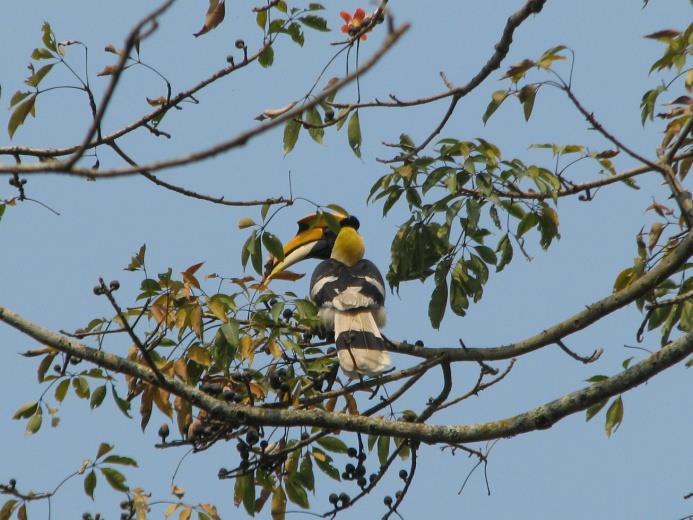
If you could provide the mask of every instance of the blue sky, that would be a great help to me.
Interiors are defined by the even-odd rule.
[[[461,454],[451,457],[434,446],[422,449],[417,479],[400,512],[409,520],[436,511],[437,518],[679,518],[693,511],[682,495],[693,491],[691,437],[691,373],[679,365],[624,396],[625,422],[611,439],[603,433],[603,414],[587,424],[580,413],[545,431],[499,441],[487,466],[492,495],[487,497],[482,472],[475,472],[461,497],[456,493],[474,462]],[[204,260],[203,272],[240,273],[240,248],[247,235],[235,226],[241,216],[257,216],[257,210],[220,207],[164,191],[140,177],[93,183],[60,176],[30,177],[27,194],[60,211],[59,217],[31,202],[8,210],[0,225],[0,303],[52,329],[73,329],[110,310],[90,291],[98,277],[121,280],[120,298],[134,297],[140,279],[122,271],[132,254],[145,242],[152,271],[180,270]],[[652,220],[644,211],[654,194],[662,201],[666,196],[655,176],[641,179],[639,193],[620,185],[604,191],[591,203],[560,200],[561,239],[546,252],[532,242],[533,262],[520,259],[490,280],[483,300],[464,318],[447,315],[439,332],[431,329],[425,314],[431,287],[413,281],[388,298],[388,335],[438,346],[456,345],[459,337],[469,346],[495,346],[527,337],[609,293],[616,274],[631,263],[635,252],[634,235]],[[364,204],[368,188],[387,168],[374,160],[390,152],[380,144],[408,132],[416,141],[426,136],[448,107],[446,101],[410,110],[362,110],[363,160],[357,159],[348,148],[345,133],[328,132],[322,146],[302,135],[293,153],[283,157],[280,131],[271,132],[224,156],[163,174],[168,180],[205,192],[237,199],[287,195],[290,171],[293,194],[326,204],[335,201],[360,216],[368,256],[386,271],[391,236],[406,216],[401,207],[382,220],[380,206]],[[650,158],[658,142],[658,124],[641,127],[638,105],[643,92],[658,83],[647,71],[662,49],[642,35],[664,28],[681,28],[690,18],[690,3],[684,0],[652,0],[645,10],[639,0],[560,2],[549,0],[543,12],[521,26],[504,66],[538,55],[551,46],[565,44],[575,50],[574,91],[611,131]],[[35,362],[16,355],[34,344],[14,331],[0,325],[1,421],[0,482],[15,477],[21,487],[50,488],[95,452],[100,441],[114,442],[117,452],[138,458],[142,469],[128,473],[128,481],[167,499],[170,479],[183,452],[155,450],[157,416],[144,434],[108,403],[92,413],[72,396],[61,406],[61,425],[25,439],[23,423],[8,420],[17,406],[41,394],[35,379]],[[411,21],[411,32],[360,84],[364,100],[393,93],[409,99],[442,90],[441,69],[453,83],[465,83],[488,59],[508,15],[522,4],[516,1],[422,3],[410,0],[390,3],[397,22]],[[200,104],[169,114],[161,127],[173,135],[169,141],[140,131],[122,140],[122,147],[141,163],[209,146],[254,124],[253,117],[267,107],[278,107],[303,95],[332,53],[335,35],[306,30],[307,44],[302,50],[289,41],[279,43],[271,69],[250,68],[215,84],[199,95]],[[569,338],[570,347],[584,354],[602,346],[606,352],[596,366],[582,366],[550,346],[520,359],[507,382],[434,418],[436,422],[471,423],[513,415],[580,387],[593,373],[617,373],[622,360],[639,353],[622,347],[633,344],[641,314],[630,307]],[[140,2],[101,3],[67,0],[9,3],[0,21],[1,105],[7,107],[12,93],[21,87],[30,52],[40,44],[40,23],[49,20],[59,40],[78,39],[89,45],[91,74],[114,61],[102,48],[109,43],[120,45],[129,27],[147,11]],[[478,90],[463,100],[441,136],[465,138],[482,137],[498,144],[504,154],[551,165],[550,153],[526,150],[531,143],[552,141],[608,148],[558,92],[540,91],[531,121],[524,123],[520,106],[509,99],[484,127],[481,118],[492,92],[505,86],[497,72]],[[229,2],[224,25],[199,39],[191,37],[201,24],[207,2],[179,2],[161,21],[160,30],[142,47],[142,57],[170,78],[175,93],[223,66],[239,37],[255,48],[262,37],[249,12],[253,2]],[[79,92],[59,91],[38,99],[36,120],[28,120],[12,141],[0,130],[0,145],[64,146],[80,141],[89,123],[87,105]],[[236,451],[231,444],[185,459],[176,480],[192,501],[216,503],[225,517],[234,517],[231,483],[215,478],[219,466],[232,467]],[[142,69],[130,71],[119,87],[103,125],[113,131],[148,110],[145,98],[165,94],[159,79]],[[98,508],[115,518],[113,495],[100,482],[93,507],[76,480],[54,501],[55,518],[70,518]],[[396,477],[342,518],[375,518],[383,514],[382,497],[399,489]],[[401,407],[419,408],[439,389],[439,374],[431,372]],[[297,204],[272,231],[287,238],[311,206]],[[326,2],[329,27],[339,30],[338,12],[362,6],[357,1]],[[475,366],[455,369],[455,394],[474,384]],[[574,169],[575,180],[595,179],[597,169],[582,163]],[[98,151],[102,168],[121,164],[106,150]],[[365,56],[381,39],[374,34],[361,48]],[[338,488],[322,479],[317,488],[322,496]],[[70,48],[67,59],[81,68],[81,54]],[[339,59],[327,77],[344,73],[344,61]],[[626,157],[615,158],[618,170],[634,166]],[[91,77],[97,93],[106,86],[106,79]],[[657,348],[658,336],[648,335],[644,347]],[[44,506],[34,505],[30,517],[46,515]],[[1,183],[0,199],[12,195],[12,188]],[[354,88],[341,92],[338,99],[353,100]],[[123,341],[111,347],[120,354],[130,346]],[[303,280],[295,290],[307,290]]]

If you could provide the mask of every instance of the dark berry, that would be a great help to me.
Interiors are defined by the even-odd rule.
[[[350,503],[350,498],[348,494],[343,492],[339,495],[339,499],[341,503],[341,507],[347,507]]]
[[[418,340],[415,342],[415,346],[419,347],[423,347],[424,345],[424,344],[422,340]]]
[[[388,507],[391,507],[393,500],[391,496],[385,496],[383,500],[384,504]]]
[[[9,484],[10,488],[14,489],[16,486],[16,479],[12,478],[9,480]]]
[[[377,474],[372,474],[369,476],[369,480],[371,484],[372,483],[376,481],[378,477],[377,478]]]
[[[250,428],[252,429],[249,429],[246,435],[246,442],[251,446],[255,444],[259,441],[259,436],[258,431],[254,428]]]
[[[362,462],[366,460],[367,456],[365,452],[360,452],[358,455],[358,460]]]
[[[398,501],[399,500],[402,498],[402,491],[398,491],[395,493],[395,497]]]
[[[338,495],[336,493],[332,493],[329,495],[329,499],[328,499],[331,504],[336,505],[339,499]]]
[[[116,291],[120,288],[120,284],[118,280],[114,280],[110,282],[109,287],[111,291]]]
[[[355,469],[355,467],[353,464],[349,463],[345,466],[345,471],[350,474],[354,473]]]
[[[355,476],[360,478],[365,476],[366,470],[364,466],[360,465],[356,467],[355,472]]]
[[[347,455],[352,458],[356,457],[357,456],[357,452],[356,448],[352,447],[350,447],[347,452]]]
[[[284,320],[288,321],[293,315],[293,313],[291,309],[285,309],[282,314],[284,319]]]
[[[235,42],[235,47],[239,49],[242,49],[246,47],[245,41],[241,39],[237,39]]]
[[[360,477],[357,482],[358,486],[362,488],[365,488],[367,484],[367,482],[366,478],[362,477]]]
[[[346,472],[342,472],[341,476],[343,480],[349,480],[351,479],[351,475],[349,473],[345,471]]]
[[[264,451],[266,450],[268,446],[268,442],[266,440],[262,440],[260,443],[260,448],[263,452]]]
[[[271,376],[270,381],[270,386],[275,390],[277,390],[281,388],[282,384],[282,381],[276,374]]]
[[[403,480],[406,480],[408,476],[408,474],[406,470],[403,469],[399,471],[399,478]]]
[[[158,434],[161,438],[163,443],[166,439],[170,433],[168,424],[167,423],[163,423],[160,427],[158,431]]]
[[[93,287],[93,293],[96,295],[101,295],[102,293],[102,289],[100,285],[97,285]]]

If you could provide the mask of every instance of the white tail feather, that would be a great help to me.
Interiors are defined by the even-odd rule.
[[[338,347],[338,357],[341,367],[348,377],[353,378],[359,374],[374,375],[382,372],[388,368],[391,362],[389,353],[382,349],[382,336],[370,310],[346,311],[334,311],[334,325],[335,337],[338,341],[342,333],[355,333],[354,346],[344,346]],[[363,339],[367,339],[367,335],[372,335],[381,348],[370,347],[362,342],[358,336],[359,332],[367,333],[362,335]]]

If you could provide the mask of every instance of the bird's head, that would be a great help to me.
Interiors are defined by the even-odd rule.
[[[358,229],[359,223],[358,218],[339,212],[319,212],[307,216],[298,221],[298,233],[284,245],[284,259],[280,260],[271,256],[265,265],[265,271],[262,283],[266,285],[272,278],[289,278],[284,275],[287,268],[305,259],[326,259],[330,257],[340,228],[347,227]]]

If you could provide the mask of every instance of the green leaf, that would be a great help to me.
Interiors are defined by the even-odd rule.
[[[25,80],[25,84],[33,87],[37,87],[44,78],[50,71],[53,68],[54,64],[48,64],[43,66],[33,73],[30,77]]]
[[[42,40],[46,48],[54,52],[57,52],[55,37],[52,30],[50,25],[48,22],[44,22],[42,26]]]
[[[302,460],[297,475],[304,487],[313,492],[315,488],[315,480],[313,470],[312,462],[310,456],[305,455]]]
[[[350,118],[348,125],[348,141],[350,146],[354,153],[357,157],[361,158],[361,150],[362,138],[360,126],[358,110],[354,112]]]
[[[501,271],[503,268],[511,262],[513,255],[513,249],[507,232],[501,239],[498,244],[497,249],[501,256],[496,268],[497,272]]]
[[[101,473],[103,474],[110,486],[114,489],[118,491],[125,492],[129,491],[129,487],[127,486],[125,476],[117,470],[113,468],[108,467],[104,468],[100,468]]]
[[[262,29],[264,29],[267,22],[267,10],[258,11],[258,12],[256,16],[256,22],[258,26]]]
[[[318,439],[316,442],[321,446],[327,450],[338,453],[347,453],[348,449],[347,445],[343,441],[336,437],[332,436],[328,436]]]
[[[248,513],[254,517],[256,496],[255,495],[255,485],[254,472],[250,473],[251,474],[244,475],[246,482],[242,499],[244,507]]]
[[[108,453],[112,450],[114,446],[107,443],[100,443],[99,447],[97,451],[96,459],[97,459]]]
[[[93,409],[99,407],[102,403],[105,397],[106,393],[106,385],[98,386],[94,391],[91,396],[90,403],[90,407]]]
[[[79,376],[72,379],[72,385],[75,390],[76,395],[81,398],[85,399],[89,398],[90,394],[90,389],[88,381],[83,377]]]
[[[526,121],[528,121],[531,115],[533,108],[538,87],[534,85],[526,85],[519,91],[518,98],[523,107],[524,116]]]
[[[292,118],[287,121],[284,128],[283,143],[283,149],[285,155],[291,152],[297,142],[302,125],[301,122],[296,119]]]
[[[283,246],[281,242],[276,236],[269,232],[265,232],[262,236],[262,242],[269,253],[273,256],[280,261],[284,259],[284,250]]]
[[[137,462],[133,459],[129,457],[122,456],[116,455],[110,455],[103,460],[104,463],[110,463],[138,467]]]
[[[518,237],[522,236],[533,227],[539,223],[539,217],[534,213],[527,213],[522,219],[518,225],[516,234],[517,233]]]
[[[323,124],[322,119],[319,112],[316,107],[310,107],[305,113],[306,122],[310,125],[319,126]],[[323,143],[324,133],[324,128],[315,128],[308,126],[308,132],[312,139],[321,145]]]
[[[262,276],[263,272],[262,257],[262,253],[261,240],[255,240],[253,243],[253,249],[250,254],[251,259],[251,263],[254,269],[258,275]]]
[[[70,379],[63,379],[57,386],[55,392],[55,398],[58,402],[62,402],[66,396],[70,386]]]
[[[446,308],[448,296],[448,290],[447,285],[444,280],[443,283],[437,284],[433,292],[429,303],[428,314],[431,324],[435,329],[439,329]]]
[[[260,54],[258,57],[258,61],[262,67],[266,68],[270,67],[273,63],[274,59],[274,51],[272,46],[267,46]]]
[[[224,336],[226,340],[232,347],[237,348],[239,344],[240,336],[240,326],[238,322],[233,319],[228,319],[230,320],[221,327],[221,331]]]
[[[378,458],[381,466],[386,464],[389,455],[390,443],[390,438],[386,436],[380,436],[378,439],[377,446]]]
[[[474,247],[474,248],[482,259],[487,263],[495,266],[497,262],[497,258],[495,252],[489,247],[480,245]]]
[[[609,399],[605,399],[589,407],[586,411],[586,421],[588,421],[594,417],[606,404],[608,400]]]
[[[36,93],[26,100],[20,104],[19,104],[10,117],[8,124],[8,131],[10,138],[12,138],[18,127],[23,124],[28,114],[34,110],[36,98]]]
[[[2,217],[5,212],[6,208],[6,205],[4,204],[0,204],[0,222],[2,219]]]
[[[13,95],[10,101],[10,107],[14,106],[30,95],[33,94],[29,91],[16,91]]]
[[[491,100],[487,107],[485,112],[482,117],[482,120],[485,124],[491,116],[498,108],[508,96],[510,94],[504,90],[499,90],[494,92],[493,92]]]
[[[666,88],[662,85],[661,85],[653,89],[646,91],[642,98],[640,106],[641,108],[641,122],[643,126],[647,119],[653,120],[656,101],[658,97]]]
[[[115,401],[118,407],[123,414],[129,418],[131,418],[129,411],[131,406],[130,402],[119,397],[116,390],[114,386],[111,386],[112,394]]]
[[[306,490],[302,487],[298,479],[293,478],[285,479],[285,487],[287,496],[290,501],[296,504],[305,509],[308,509],[310,506],[308,499]]]
[[[341,481],[339,470],[331,464],[332,458],[321,450],[317,448],[313,448],[313,457],[319,469],[332,478],[337,481]]]
[[[84,480],[84,490],[87,495],[94,501],[94,491],[97,484],[97,477],[96,473],[92,470],[87,475]]]
[[[35,48],[30,57],[34,60],[51,59],[55,57],[48,49],[44,48]]]
[[[608,436],[609,436],[618,429],[622,421],[624,413],[622,398],[620,396],[614,400],[608,410],[606,416],[605,426],[605,430]]]
[[[38,405],[38,401],[31,401],[24,404],[17,409],[13,415],[13,419],[17,420],[21,418],[27,418],[32,416],[36,412]]]
[[[595,383],[603,381],[609,379],[608,376],[604,375],[594,375],[587,379],[586,378],[586,382]]]
[[[124,269],[130,271],[135,271],[143,267],[144,265],[146,249],[146,244],[143,244],[140,248],[137,254],[132,257],[129,265]]]
[[[42,408],[38,407],[27,423],[26,430],[25,434],[28,435],[35,434],[40,428],[42,424]]]
[[[306,26],[311,28],[322,32],[326,32],[330,31],[327,25],[327,21],[323,18],[319,16],[315,15],[307,15],[299,18],[299,20]]]

